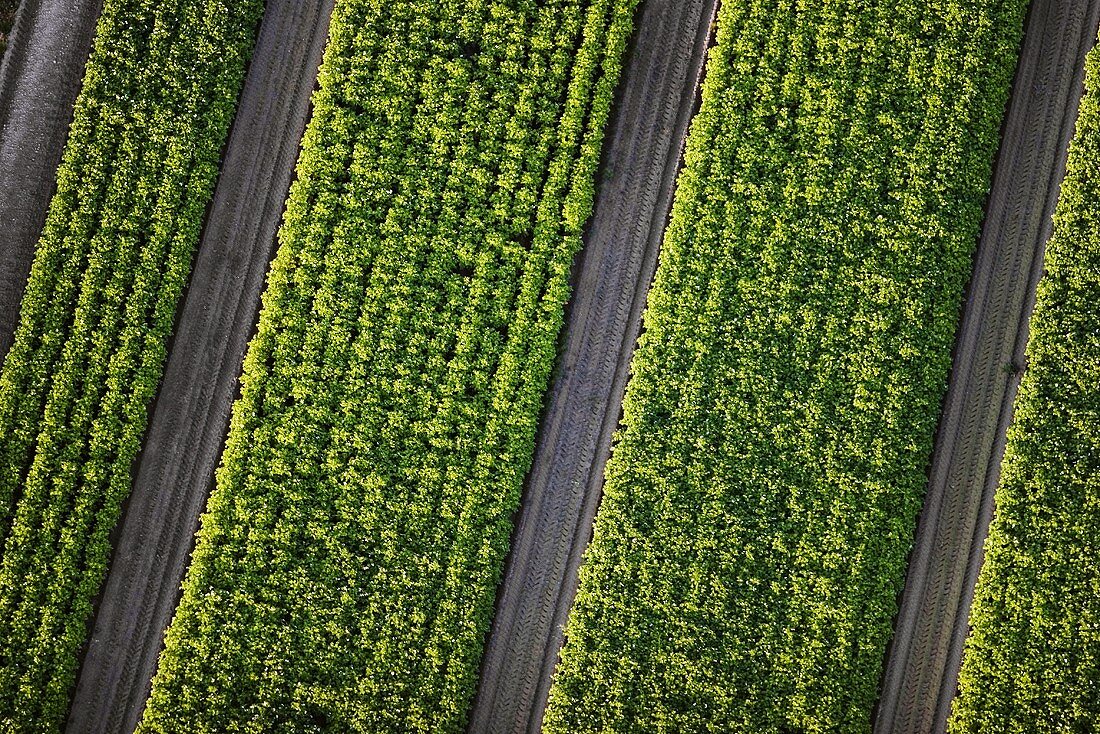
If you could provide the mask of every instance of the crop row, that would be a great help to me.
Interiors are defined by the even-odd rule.
[[[459,732],[472,696],[522,480],[531,460],[537,418],[554,359],[573,256],[592,203],[594,171],[636,0],[483,1],[339,0],[274,264],[267,285],[257,334],[246,355],[241,397],[233,409],[229,439],[140,732],[284,731]]]
[[[1021,0],[875,0],[863,2],[723,2],[704,87],[645,319],[592,543],[587,552],[543,731],[559,734],[589,732],[866,732],[927,477],[926,470],[946,381],[963,288],[969,274],[1026,6]]]
[[[1097,572],[1100,562],[1100,230],[1100,50],[1091,51],[1086,61],[1086,88],[1055,215],[1053,237],[1047,245],[1044,276],[1039,285],[1037,304],[1030,325],[1027,366],[1016,402],[995,502],[996,508],[970,618],[972,629],[967,645],[950,732],[1033,732],[1037,734],[1093,731],[1100,716],[1100,595]]]
[[[109,555],[109,535],[131,485],[131,469],[147,422],[146,413],[162,371],[168,337],[217,173],[219,152],[229,127],[262,3],[258,0],[224,3],[220,0],[106,0],[44,229],[35,255],[14,340],[0,378],[0,729],[23,732],[55,731],[63,721],[95,594],[103,579]]]

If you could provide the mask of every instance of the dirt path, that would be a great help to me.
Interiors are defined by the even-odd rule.
[[[1042,271],[1043,249],[1051,233],[1051,218],[1065,170],[1066,154],[1083,88],[1084,55],[1095,42],[1100,18],[1100,0],[1032,0],[985,220],[956,348],[954,367],[932,460],[930,482],[912,553],[893,643],[888,654],[875,724],[876,734],[926,734],[943,732],[956,689],[969,611],[993,507],[1006,433],[1019,380],[1014,366],[1022,366],[1037,282]]]
[[[632,48],[607,134],[595,211],[586,233],[583,253],[573,272],[574,294],[568,310],[563,348],[540,429],[534,463],[527,482],[483,663],[479,690],[471,714],[469,732],[538,733],[563,637],[563,627],[577,588],[577,573],[599,500],[613,432],[617,428],[631,357],[639,331],[646,294],[654,273],[689,124],[697,104],[697,92],[718,0],[643,0]]]
[[[308,114],[310,98],[326,37],[333,0],[268,0],[214,196],[137,471],[134,487],[119,530],[109,573],[82,666],[67,727],[68,734],[127,734],[134,730],[143,709],[164,632],[174,612],[200,514],[204,507],[224,442],[245,348],[254,328],[261,293]]]
[[[55,185],[56,170],[66,141],[74,104],[82,82],[84,68],[91,46],[102,0],[22,0],[6,51],[0,64],[0,360],[10,348],[21,298]]]

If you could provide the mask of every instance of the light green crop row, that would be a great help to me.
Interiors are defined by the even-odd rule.
[[[57,731],[63,723],[94,596],[103,580],[109,554],[109,535],[131,485],[131,470],[147,421],[146,412],[162,373],[166,344],[217,173],[219,153],[229,127],[262,3],[258,0],[107,0],[78,100],[53,199],[28,282],[13,345],[0,372],[0,730],[18,732]]]
[[[521,484],[532,457],[536,424],[555,355],[571,264],[590,205],[601,140],[632,21],[634,0],[488,1],[338,0],[298,169],[254,340],[246,357],[241,400],[234,407],[228,443],[140,732],[460,732],[474,689]]]
[[[866,732],[925,485],[933,436],[945,390],[962,293],[970,268],[1022,27],[1023,0],[872,0],[860,2],[746,0],[721,4],[716,47],[709,56],[701,110],[691,127],[686,160],[648,307],[592,543],[587,552],[545,723],[549,734],[677,732]]]
[[[972,630],[967,645],[950,732],[1053,734],[1095,731],[1100,720],[1100,376],[1100,51],[1094,49],[1087,58],[1086,86],[1045,261],[1046,272],[1039,285],[1037,305],[1030,326],[1027,367],[1016,403],[995,501],[996,509],[970,619]]]

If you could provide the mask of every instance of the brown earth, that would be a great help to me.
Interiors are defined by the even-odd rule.
[[[1095,42],[1100,18],[1100,0],[1033,0],[1007,114],[984,224],[955,351],[953,370],[935,445],[925,505],[920,518],[893,640],[887,658],[874,729],[877,734],[939,734],[945,731],[951,703],[956,693],[969,612],[993,508],[1006,432],[1025,359],[1028,326],[1059,189],[1065,170],[1067,150],[1083,88],[1084,56]]]
[[[221,171],[170,350],[166,370],[136,470],[136,480],[116,536],[115,550],[80,672],[66,731],[70,734],[128,734],[134,730],[142,713],[166,629],[174,612],[199,521],[223,447],[245,348],[254,328],[266,272],[275,248],[275,235],[283,213],[325,41],[333,0],[269,0],[224,155]]]
[[[623,395],[647,293],[666,225],[689,124],[696,108],[704,58],[711,39],[717,0],[645,0],[638,15],[635,34],[607,134],[594,215],[585,234],[583,252],[573,272],[574,294],[568,310],[562,348],[539,433],[534,462],[527,481],[482,666],[479,688],[470,716],[469,732],[538,733],[563,637],[563,628],[576,591],[582,554],[590,538],[612,437],[619,421]]]
[[[56,183],[55,179],[92,42],[102,0],[22,0],[0,66],[0,360],[11,346],[22,295]]]

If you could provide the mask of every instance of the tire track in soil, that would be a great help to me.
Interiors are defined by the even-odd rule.
[[[932,458],[928,490],[919,522],[892,642],[888,652],[874,727],[875,734],[923,734],[944,732],[961,665],[970,609],[990,522],[1007,431],[1025,357],[1029,320],[1043,266],[1043,250],[1052,230],[1052,216],[1066,165],[1066,157],[1083,88],[1084,56],[1095,42],[1100,18],[1100,0],[1033,0],[1026,22],[1024,40],[1006,116],[993,181],[954,356],[954,364]]]
[[[140,721],[167,627],[174,613],[198,525],[222,451],[246,345],[253,333],[262,289],[291,183],[327,33],[333,0],[268,0],[262,20],[187,291],[182,302],[164,376],[135,473],[136,480],[115,535],[114,552],[79,675],[66,734],[130,734]]]
[[[594,215],[586,229],[583,251],[573,269],[573,296],[568,308],[563,345],[540,426],[534,461],[527,480],[483,661],[478,692],[471,711],[469,733],[539,733],[552,677],[564,637],[564,624],[577,589],[579,565],[589,539],[603,484],[603,473],[619,418],[632,354],[641,326],[641,317],[667,221],[690,121],[696,109],[705,56],[711,40],[718,0],[643,0],[623,77],[607,132]]]
[[[103,0],[22,0],[0,67],[0,362],[10,347],[18,319],[20,302],[56,183],[56,173],[68,135],[74,104],[82,83],[84,67],[90,52]]]

